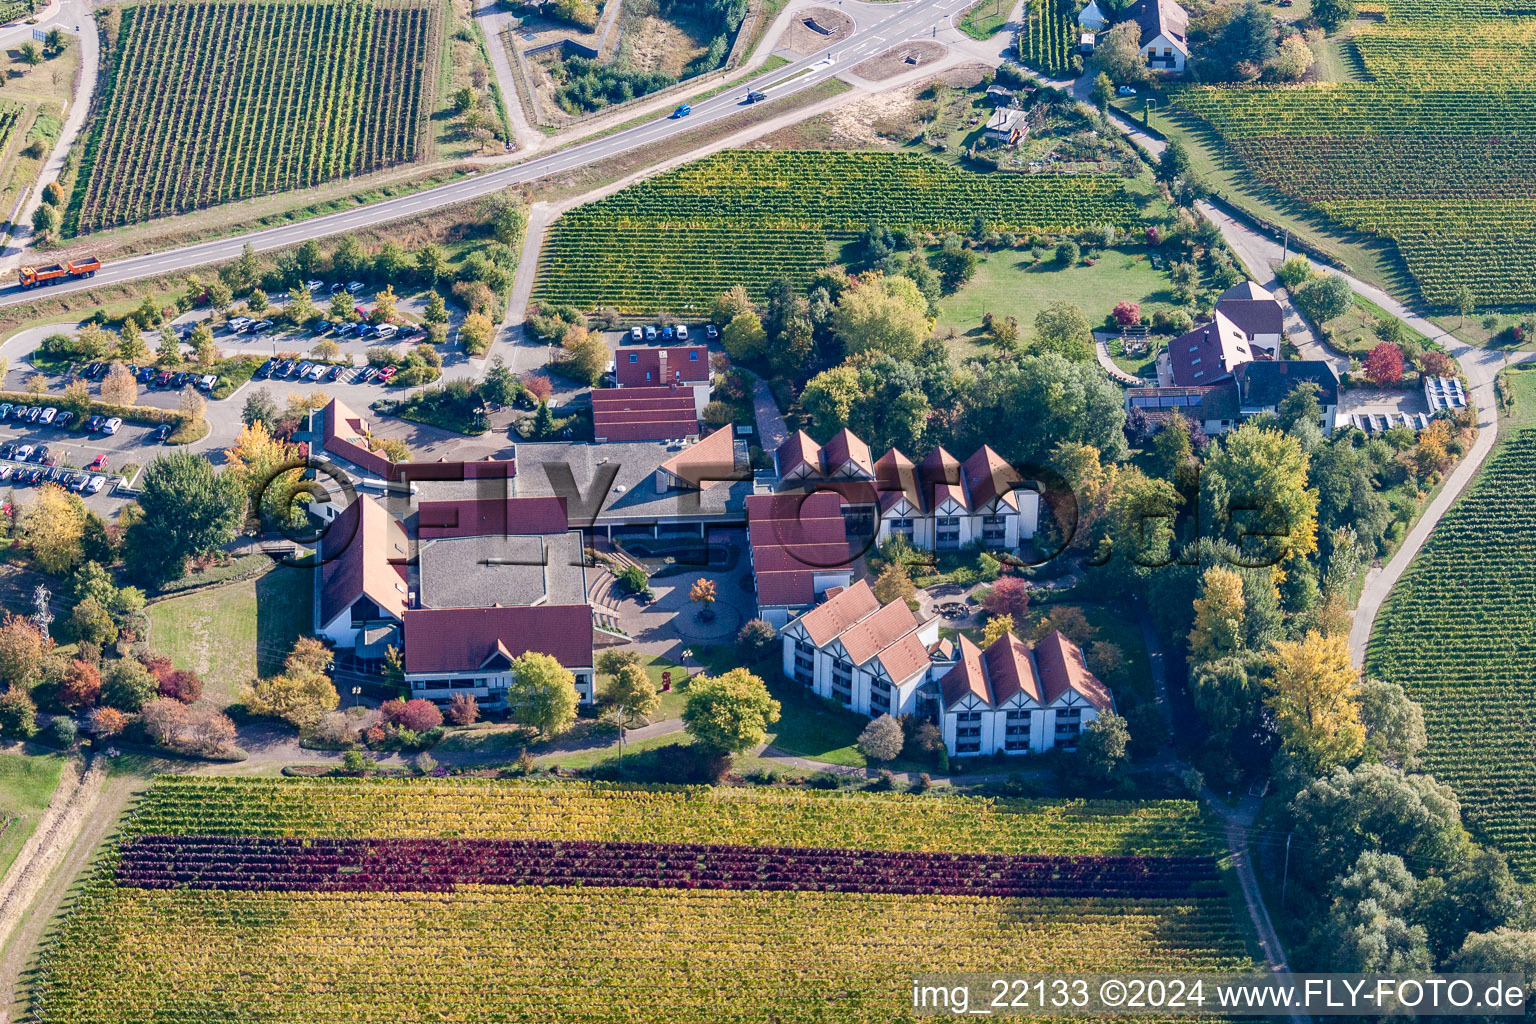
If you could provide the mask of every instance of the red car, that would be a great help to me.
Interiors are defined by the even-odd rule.
[[[398,368],[392,365],[383,367],[379,373],[379,380],[383,383],[387,384],[398,374]]]
[[[104,453],[98,455],[89,465],[87,469],[92,470],[96,470],[104,468],[108,460],[108,455]]]

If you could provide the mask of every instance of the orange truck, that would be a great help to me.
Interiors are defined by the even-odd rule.
[[[86,257],[79,260],[66,261],[45,266],[22,266],[19,271],[19,284],[23,290],[71,278],[84,277],[92,277],[102,265],[100,260],[93,257]]]

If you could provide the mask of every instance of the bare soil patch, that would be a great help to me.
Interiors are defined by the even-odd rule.
[[[947,46],[931,41],[917,41],[900,44],[857,65],[852,69],[853,73],[869,81],[883,81],[936,62],[947,54]]]
[[[812,7],[797,13],[779,41],[777,48],[790,51],[801,56],[806,56],[847,37],[852,33],[854,25],[851,18],[841,12],[823,7]]]
[[[893,150],[907,144],[922,131],[924,109],[932,107],[932,101],[921,96],[936,82],[967,88],[979,82],[987,67],[978,63],[961,65],[902,88],[862,96],[816,117],[784,128],[753,143],[750,148],[779,149],[820,149]]]
[[[627,62],[628,67],[636,71],[660,71],[681,79],[685,67],[708,48],[707,43],[702,44],[680,24],[652,15],[627,18],[623,28],[620,45],[620,59]]]

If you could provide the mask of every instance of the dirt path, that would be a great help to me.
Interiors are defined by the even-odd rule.
[[[58,903],[44,900],[57,878],[65,889],[98,842],[102,820],[115,821],[115,814],[102,814],[101,798],[106,781],[105,763],[98,761],[87,769],[82,762],[71,761],[41,821],[0,885],[0,991],[16,995],[19,979],[36,941]],[[0,1024],[10,1021],[14,1006],[0,1001]],[[64,872],[56,871],[62,864],[69,865]]]

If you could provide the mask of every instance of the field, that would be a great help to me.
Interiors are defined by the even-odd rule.
[[[1423,705],[1429,738],[1425,764],[1430,774],[1454,787],[1462,802],[1464,818],[1476,835],[1507,853],[1518,876],[1528,881],[1536,876],[1536,766],[1530,739],[1530,723],[1536,715],[1536,415],[1536,373],[1514,373],[1518,413],[1471,487],[1446,515],[1391,594],[1375,624],[1366,660],[1367,675],[1399,682]]]
[[[1370,81],[1295,88],[1241,87],[1190,87],[1175,93],[1175,108],[1211,127],[1255,176],[1288,197],[1311,204],[1343,227],[1391,240],[1424,299],[1438,306],[1509,306],[1536,301],[1536,95],[1532,56],[1536,54],[1536,18],[1489,15],[1485,5],[1390,1],[1388,24],[1367,24],[1349,42]]]
[[[339,2],[156,2],[124,7],[66,222],[66,230],[83,233],[275,192],[294,190],[419,159],[426,145],[427,118],[433,107],[442,10],[436,3],[371,3],[343,0]]]
[[[1098,326],[1121,300],[1134,301],[1150,314],[1149,305],[1174,303],[1167,272],[1151,268],[1144,248],[1105,251],[1094,266],[1059,267],[1049,257],[1035,265],[1028,250],[1000,250],[983,256],[974,278],[952,294],[939,300],[938,330],[956,327],[966,346],[983,334],[983,314],[1016,317],[1028,337],[1037,314],[1052,302],[1065,301],[1079,306],[1093,326]]]
[[[1062,12],[1056,0],[1026,0],[1026,24],[1018,36],[1018,55],[1020,62],[1054,78],[1066,78],[1072,75],[1071,61],[1075,51],[1078,35],[1076,20]]]
[[[175,667],[195,671],[205,679],[205,698],[221,706],[234,702],[241,686],[278,669],[297,636],[311,630],[311,577],[307,571],[289,567],[279,567],[255,579],[235,583],[149,605],[152,649],[170,657]]]
[[[35,830],[44,811],[60,781],[65,759],[61,754],[0,753],[0,877],[5,874],[27,840]]]
[[[960,29],[974,39],[985,40],[998,32],[1007,21],[1010,8],[1003,6],[1003,0],[979,0],[965,12],[958,24]]]
[[[830,260],[832,242],[847,239],[873,221],[921,231],[966,231],[978,215],[999,231],[1050,232],[1106,223],[1127,226],[1139,219],[1137,200],[1117,177],[1093,175],[976,174],[933,159],[898,153],[727,151],[633,186],[568,213],[553,226],[541,260],[534,298],[590,309],[605,305],[633,315],[668,310],[681,314],[702,310],[722,291],[739,283],[759,297],[770,281],[784,276],[801,285]]]
[[[1037,802],[728,789],[651,789],[517,784],[449,779],[399,782],[179,778],[158,780],[61,925],[34,992],[42,1024],[143,1020],[434,1020],[903,1021],[912,971],[980,969],[1246,969],[1252,966],[1219,867],[1220,835],[1190,803]]]

